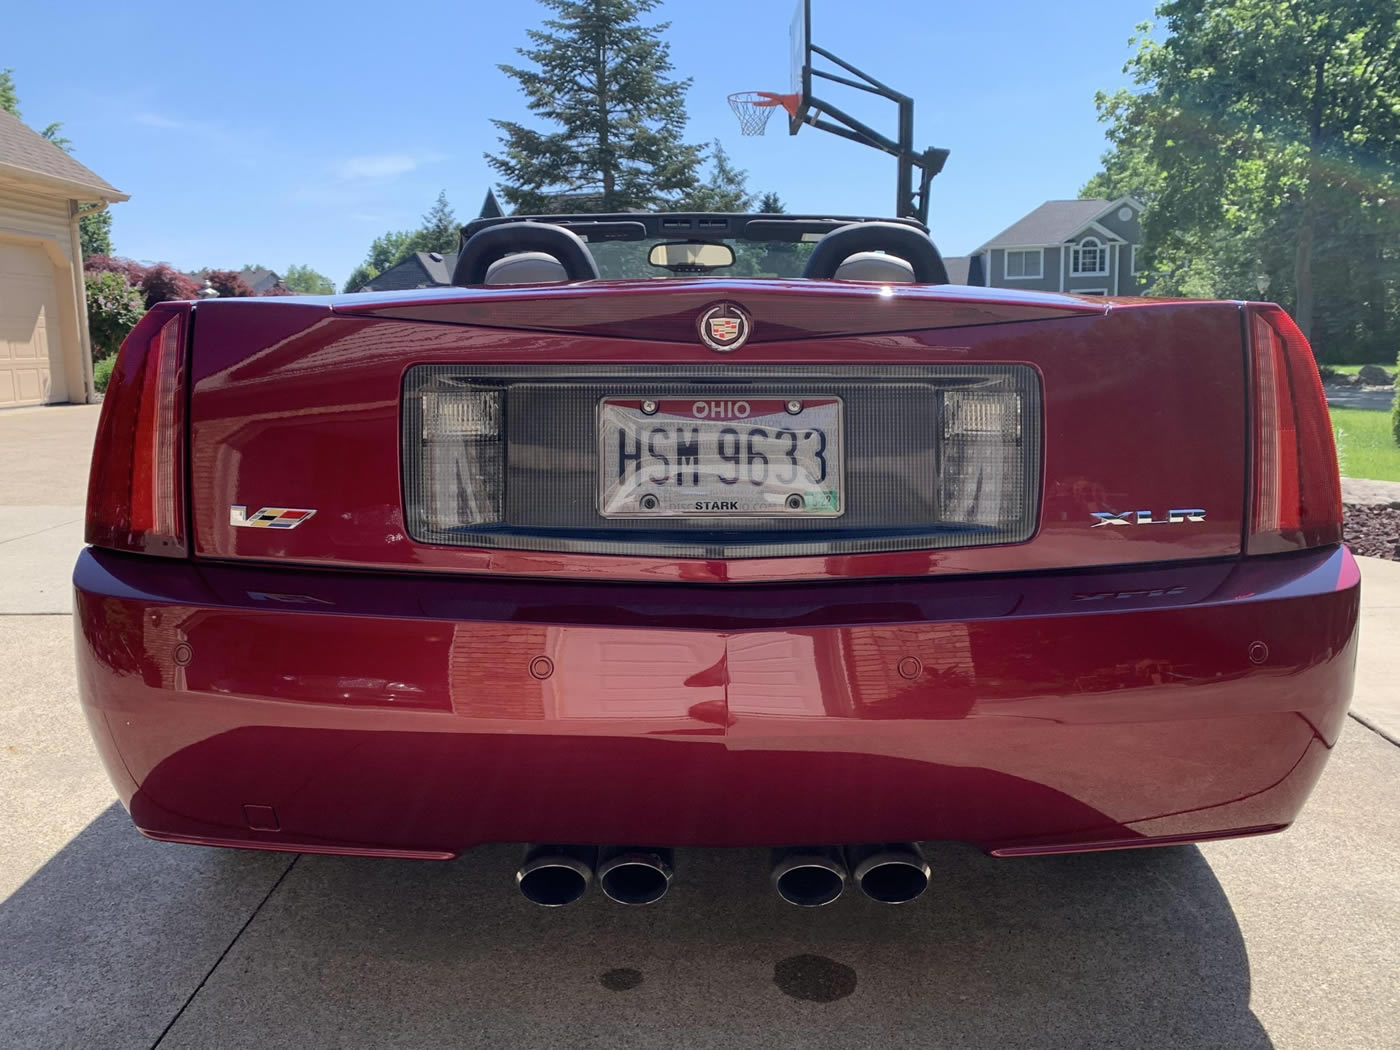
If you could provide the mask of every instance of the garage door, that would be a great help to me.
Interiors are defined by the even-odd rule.
[[[54,274],[49,259],[42,249],[28,245],[0,242],[0,408],[67,400],[61,361],[51,365],[50,348],[59,349],[61,339]]]

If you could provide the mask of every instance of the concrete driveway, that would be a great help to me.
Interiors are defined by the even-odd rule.
[[[785,907],[769,891],[761,851],[680,851],[674,892],[652,909],[623,909],[593,895],[571,908],[551,912],[528,905],[512,889],[513,848],[483,848],[448,864],[239,853],[157,844],[135,834],[101,773],[75,701],[66,577],[81,539],[81,502],[95,410],[77,407],[0,413],[0,463],[7,444],[41,434],[23,470],[0,481],[0,762],[0,1048],[451,1047],[939,1047],[1386,1048],[1400,1047],[1400,747],[1352,720],[1305,815],[1289,833],[1264,839],[1111,855],[993,861],[963,847],[933,847],[934,886],[917,904],[891,910],[851,895],[816,913]],[[1400,741],[1393,639],[1400,637],[1400,565],[1369,561],[1356,710],[1379,730]]]

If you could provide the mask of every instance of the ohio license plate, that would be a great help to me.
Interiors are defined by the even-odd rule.
[[[843,513],[841,400],[835,397],[753,398],[606,398],[599,403],[600,514],[610,518],[709,517],[837,517]]]

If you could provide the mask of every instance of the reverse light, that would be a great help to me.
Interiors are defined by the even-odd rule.
[[[1300,329],[1280,307],[1269,305],[1250,305],[1246,311],[1253,370],[1253,498],[1246,554],[1271,553],[1340,543],[1342,539],[1342,514],[1339,472],[1329,413],[1312,350]]]
[[[503,405],[501,391],[446,380],[419,394],[420,422],[421,491],[410,477],[407,504],[422,511],[427,526],[434,530],[449,530],[500,523],[502,518],[504,469]]]
[[[85,539],[89,544],[106,548],[175,557],[187,555],[183,486],[185,421],[183,367],[188,304],[171,304],[154,307],[137,325],[122,344],[105,396],[98,426],[90,475]]]
[[[950,390],[942,392],[942,453],[939,472],[939,506],[942,517],[948,520],[1002,528],[1023,515],[1026,490],[1020,467],[1023,409],[1022,396],[1010,390]]]

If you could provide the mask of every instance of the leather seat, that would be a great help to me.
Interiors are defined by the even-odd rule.
[[[568,281],[569,277],[565,267],[552,255],[542,252],[521,252],[502,257],[490,264],[486,271],[484,283],[489,286],[559,283]]]
[[[909,262],[897,256],[873,251],[853,254],[847,257],[835,271],[833,279],[882,283],[912,283],[915,279],[914,268]]]

